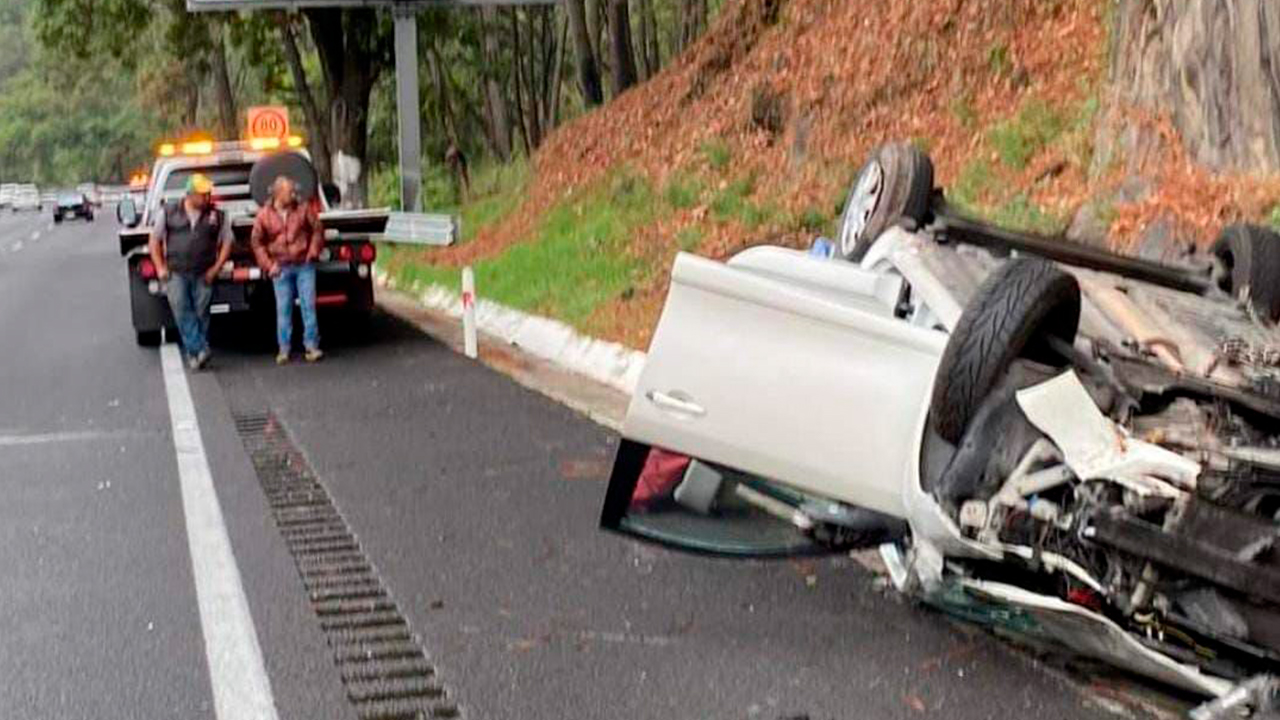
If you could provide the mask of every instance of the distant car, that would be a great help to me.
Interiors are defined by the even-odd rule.
[[[0,208],[10,207],[12,204],[19,186],[15,183],[0,184]]]
[[[17,212],[27,210],[33,210],[38,212],[42,206],[41,198],[38,191],[34,185],[28,185],[26,186],[21,186],[15,193],[11,206],[13,212]]]
[[[66,192],[58,194],[54,206],[53,215],[55,223],[60,223],[68,217],[79,217],[91,222],[94,218],[94,210],[93,205],[85,193],[78,192]]]

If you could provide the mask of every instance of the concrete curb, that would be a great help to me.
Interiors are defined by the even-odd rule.
[[[587,377],[631,395],[635,389],[646,358],[646,354],[618,344],[583,335],[567,325],[556,320],[523,312],[480,297],[475,302],[476,325],[478,330],[567,370]],[[375,269],[374,278],[377,285],[409,295],[424,307],[457,319],[462,317],[462,303],[460,295],[442,286],[433,284],[398,288],[396,281],[384,272]]]

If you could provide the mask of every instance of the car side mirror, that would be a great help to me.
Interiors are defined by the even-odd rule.
[[[117,205],[116,212],[118,220],[122,225],[132,228],[137,226],[141,219],[138,212],[135,201],[131,197],[125,196]]]
[[[334,183],[328,182],[322,184],[322,189],[325,198],[330,208],[336,208],[341,204],[342,196],[340,188]]]

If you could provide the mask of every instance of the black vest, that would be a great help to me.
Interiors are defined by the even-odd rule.
[[[183,203],[165,204],[163,220],[166,224],[166,257],[170,270],[177,273],[204,273],[216,262],[218,240],[222,223],[226,221],[221,211],[209,207],[201,212],[194,227],[189,224],[188,216]]]

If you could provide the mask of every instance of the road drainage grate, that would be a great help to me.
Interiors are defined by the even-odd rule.
[[[318,622],[333,653],[348,698],[361,720],[422,720],[426,718],[457,718],[460,712],[437,677],[433,667],[416,636],[325,489],[275,417],[271,414],[236,415],[236,427],[254,466],[277,527],[291,553]]]

